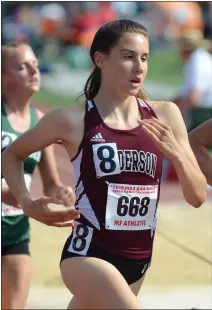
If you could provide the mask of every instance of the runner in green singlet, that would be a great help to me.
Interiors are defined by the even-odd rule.
[[[23,133],[34,126],[44,114],[30,105],[30,100],[33,94],[39,91],[40,85],[40,73],[38,67],[38,61],[30,46],[23,44],[9,44],[2,47],[2,91],[3,95],[2,106],[2,151]],[[28,295],[31,275],[31,264],[29,246],[30,234],[29,219],[23,212],[10,191],[3,177],[2,178],[2,283],[2,309],[24,309]],[[24,162],[24,176],[27,188],[30,188],[33,173],[37,164],[40,169],[45,196],[54,197],[51,202],[62,201],[64,205],[73,205],[74,195],[71,189],[62,185],[57,170],[52,146],[42,150],[38,151],[30,155]]]

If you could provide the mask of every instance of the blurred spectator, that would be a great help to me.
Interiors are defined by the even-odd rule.
[[[138,2],[134,2],[136,3],[137,11],[138,15],[140,13],[144,13],[150,10],[151,8],[151,3],[146,1],[136,1]]]
[[[65,53],[65,58],[68,65],[71,68],[81,69],[90,67],[90,60],[89,55],[87,49],[88,49],[99,26],[100,22],[99,11],[98,13],[99,7],[98,2],[89,2],[85,3],[83,2],[77,7],[74,8],[79,11],[77,15],[75,11],[71,18],[61,34],[60,38],[64,41],[66,46]]]
[[[156,1],[152,3],[157,7],[157,8],[163,12],[164,30],[167,36],[178,39],[181,35],[183,33],[187,30],[191,29],[195,29],[200,31],[204,31],[204,23],[202,11],[199,4],[193,1],[189,2],[188,1],[180,2],[176,2],[170,1],[164,2]]]
[[[80,5],[78,8],[78,14],[75,14],[75,18],[71,20],[70,21],[63,33],[63,39],[73,45],[79,45],[85,48],[89,47],[92,41],[94,35],[99,26],[99,22],[98,5],[94,2],[90,4],[88,9],[88,2],[86,6],[85,3],[80,3]]]
[[[103,2],[99,2],[99,10],[100,26],[110,21],[117,19],[119,19],[120,16],[116,9],[114,8],[110,2],[106,2],[102,1]]]
[[[12,41],[17,43],[19,42],[23,42],[27,43],[32,46],[33,50],[37,53],[40,47],[40,31],[39,22],[37,22],[37,17],[34,11],[31,6],[25,4],[19,7],[16,7],[12,10],[13,14],[5,17],[2,25],[2,29],[4,40],[7,43]],[[3,9],[6,10],[6,8]]]
[[[137,14],[137,7],[136,2],[132,1],[117,1],[113,2],[112,0],[111,4],[112,6],[117,12],[121,17],[122,18],[134,18]]]
[[[64,23],[65,21],[66,14],[65,10],[61,4],[57,3],[47,3],[42,6],[40,11],[41,21],[41,31],[44,38],[53,38],[57,39],[59,34],[60,29]]]
[[[101,25],[111,20],[116,19],[119,17],[114,9],[109,2],[87,2],[81,4],[78,8],[78,14],[74,14],[76,17],[70,20],[70,24],[64,31],[62,37],[65,42],[67,47],[65,52],[67,64],[72,68],[87,68],[91,66],[88,50],[95,34]]]
[[[208,38],[212,39],[212,2],[208,1],[198,1],[198,3],[200,6],[202,10],[203,17],[204,23],[204,35],[207,39]]]
[[[207,51],[211,46],[211,41],[204,39],[202,32],[195,30],[187,30],[182,36],[179,42],[180,52],[181,57],[184,63],[184,85],[177,98],[172,99],[178,106],[181,110],[188,130],[189,131],[195,128],[212,117],[212,55]],[[176,180],[177,178],[173,168],[168,160],[165,158],[163,169],[163,179]]]
[[[184,63],[184,85],[182,90],[178,97],[174,101],[179,107],[183,112],[188,113],[189,118],[187,125],[189,129],[192,129],[206,120],[212,116],[212,55],[208,51],[212,45],[211,41],[204,39],[202,32],[196,30],[191,30],[184,33],[179,42],[180,52],[181,57]]]

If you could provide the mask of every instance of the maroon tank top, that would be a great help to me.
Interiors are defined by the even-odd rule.
[[[93,101],[86,101],[85,128],[84,137],[81,143],[77,154],[72,161],[75,173],[76,183],[76,194],[77,198],[76,205],[81,211],[81,218],[77,220],[76,227],[73,233],[73,243],[70,247],[70,251],[84,255],[86,254],[91,244],[98,246],[109,252],[119,256],[135,259],[140,258],[147,258],[151,256],[156,225],[156,214],[160,191],[160,185],[162,166],[162,154],[153,143],[140,125],[130,130],[120,130],[111,128],[106,125],[102,119]],[[149,105],[142,100],[137,100],[142,119],[156,117],[154,112]]]

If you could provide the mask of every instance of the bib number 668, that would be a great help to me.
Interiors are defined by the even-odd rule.
[[[127,196],[123,196],[118,199],[117,210],[117,214],[120,216],[126,216],[127,214],[132,217],[136,217],[138,214],[143,217],[144,216],[148,213],[148,207],[150,202],[150,198],[148,197],[138,198],[140,197],[132,197],[130,200]]]

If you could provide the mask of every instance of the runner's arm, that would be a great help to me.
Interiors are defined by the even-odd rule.
[[[51,145],[42,150],[42,154],[40,162],[38,163],[38,167],[42,181],[43,186],[44,194],[48,196],[50,192],[51,192],[56,188],[59,186],[62,186],[62,182],[61,182],[57,167],[57,166],[54,153],[54,147],[55,146]],[[44,113],[39,110],[37,110],[38,118],[41,119],[44,115]]]
[[[167,125],[171,128],[174,135],[180,147],[180,151],[175,157],[172,162],[178,177],[185,198],[188,203],[195,207],[200,207],[206,199],[206,179],[202,173],[197,161],[191,148],[189,141],[187,132],[181,113],[179,109],[174,103],[170,102],[166,102],[163,107],[162,114]]]
[[[9,146],[6,149],[2,154],[2,173],[12,193],[21,205],[26,201],[31,201],[30,194],[26,187],[24,179],[23,168],[23,161],[31,154],[37,151],[42,150],[52,144],[58,140],[65,140],[70,129],[70,123],[68,123],[61,108],[57,108],[43,116],[36,126],[26,132],[17,139]]]
[[[212,153],[209,152],[207,148],[212,147],[212,119],[209,120],[200,125],[189,133],[189,138],[191,146],[200,166],[201,169],[205,176],[207,180],[208,184],[212,186]]]

